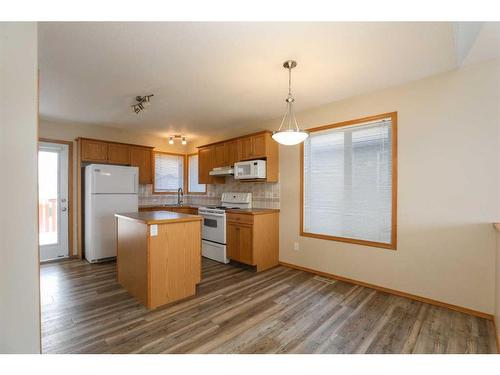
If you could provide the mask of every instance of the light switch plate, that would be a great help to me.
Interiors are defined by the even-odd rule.
[[[158,234],[158,225],[155,224],[150,226],[150,236],[157,236]]]

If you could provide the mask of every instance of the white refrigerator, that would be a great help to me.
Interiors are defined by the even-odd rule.
[[[85,259],[89,262],[94,262],[108,258],[116,257],[116,242],[115,213],[138,212],[138,167],[132,167],[99,164],[92,164],[85,167],[85,192],[84,249]]]

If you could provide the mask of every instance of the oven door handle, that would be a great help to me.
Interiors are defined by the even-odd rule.
[[[225,217],[225,214],[208,213],[206,212],[200,212],[198,213],[202,216],[206,216],[221,217]]]

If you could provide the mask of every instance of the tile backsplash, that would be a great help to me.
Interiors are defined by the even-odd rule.
[[[244,183],[236,181],[231,177],[226,177],[226,184],[213,184],[207,185],[207,195],[184,195],[184,203],[199,205],[216,205],[220,203],[221,196],[223,192],[251,192],[253,201],[252,204],[254,208],[280,208],[280,183],[260,183],[252,182]],[[139,205],[171,204],[177,202],[177,195],[163,194],[152,194],[152,185],[139,185]]]

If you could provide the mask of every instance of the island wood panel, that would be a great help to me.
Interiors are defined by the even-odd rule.
[[[128,290],[130,294],[147,307],[148,301],[148,225],[120,218],[117,218],[117,270],[118,282]]]
[[[184,298],[194,295],[196,291],[196,285],[201,279],[201,226],[200,221],[188,222],[158,225],[158,236],[149,236],[150,268],[150,295],[148,307],[153,308]]]

